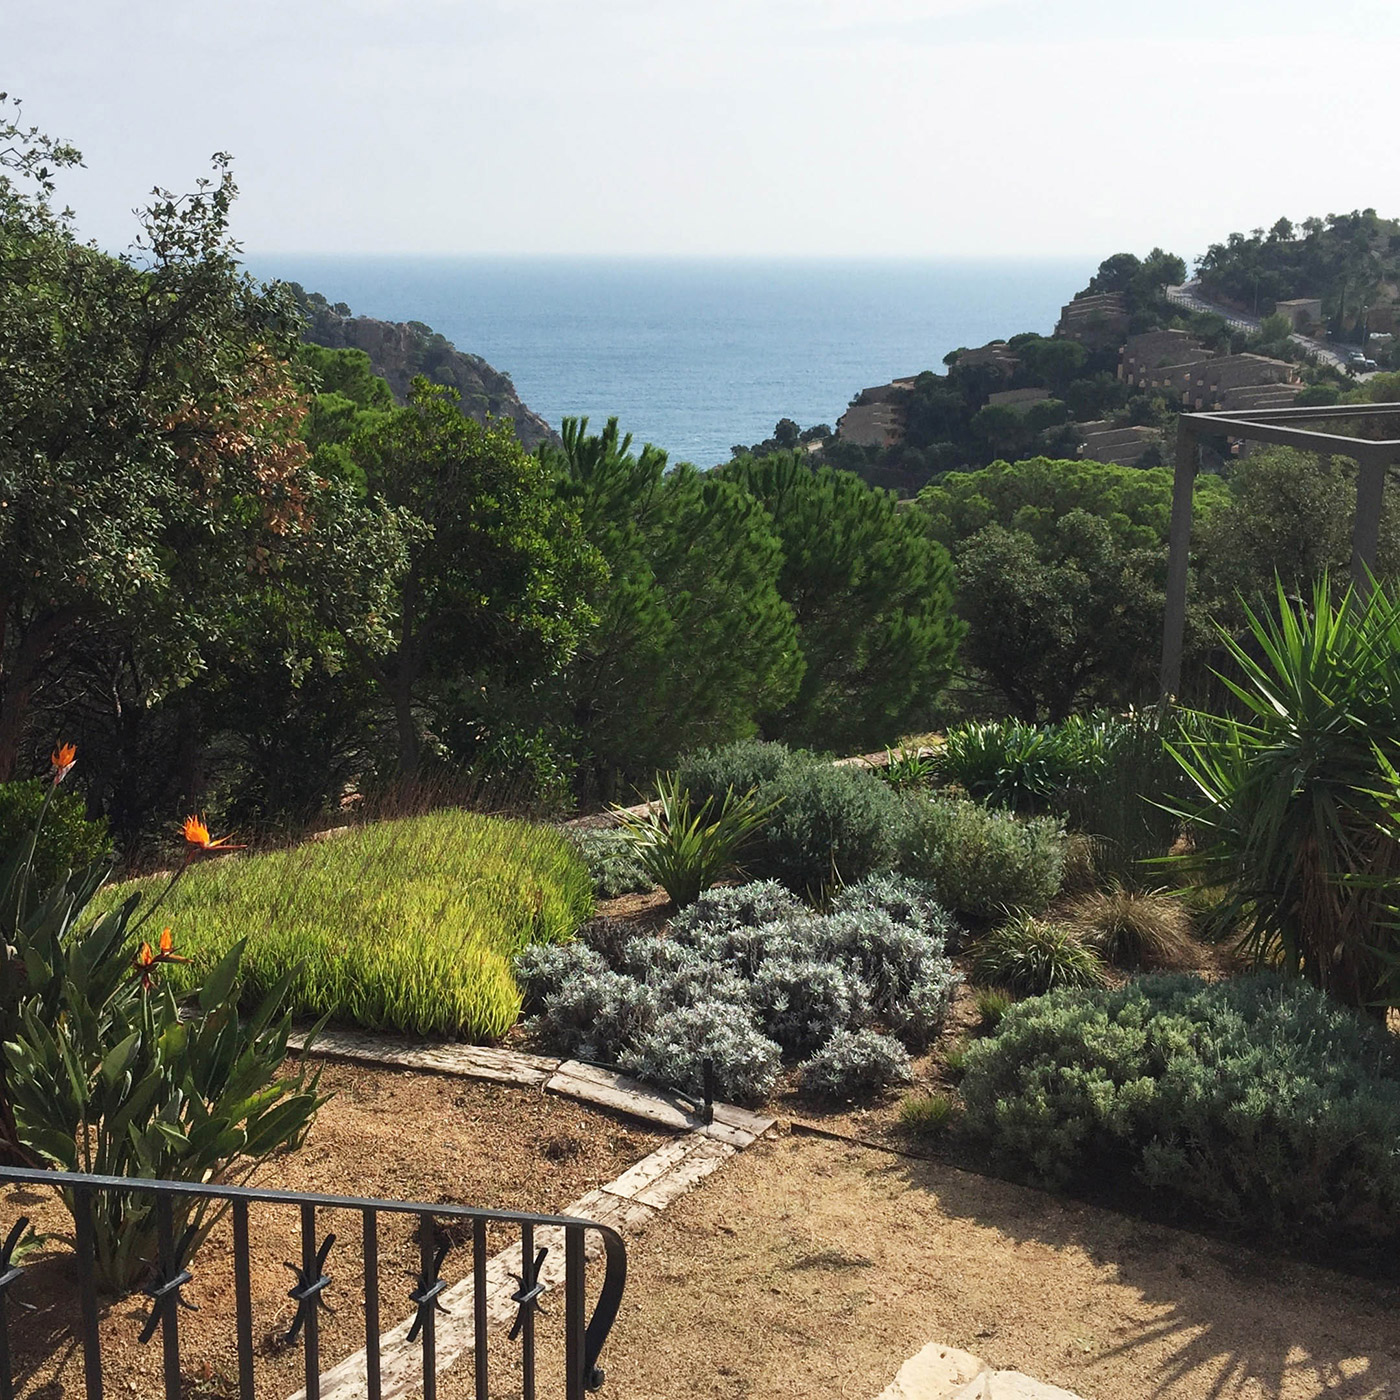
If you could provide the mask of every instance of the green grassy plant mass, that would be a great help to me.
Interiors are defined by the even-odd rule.
[[[489,1039],[502,1035],[519,1017],[521,997],[510,969],[511,957],[529,943],[567,938],[593,910],[592,885],[584,864],[565,838],[543,827],[447,810],[421,817],[381,822],[285,851],[204,862],[181,879],[162,908],[159,921],[172,927],[177,949],[193,960],[189,968],[172,967],[193,981],[241,938],[248,940],[243,969],[247,999],[258,998],[283,972],[294,968],[288,1004],[294,1011],[368,1028]],[[106,891],[102,899],[113,903],[139,886],[153,898],[164,882],[154,878]]]

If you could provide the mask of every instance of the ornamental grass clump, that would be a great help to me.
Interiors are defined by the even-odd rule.
[[[289,973],[288,1004],[297,1013],[370,1029],[488,1040],[504,1035],[520,1016],[521,1000],[510,959],[532,943],[560,941],[572,935],[595,908],[590,877],[571,842],[551,828],[453,810],[358,826],[332,839],[200,866],[189,873],[167,897],[167,919],[180,930],[182,946],[194,957],[215,961],[245,937],[244,996],[251,1002]],[[105,908],[155,887],[152,881],[135,881],[103,892]],[[186,986],[182,970],[172,972],[177,991]]]
[[[99,914],[91,899],[111,869],[103,860],[47,888],[34,878],[34,853],[53,794],[76,760],[72,745],[60,745],[53,755],[51,789],[30,833],[10,855],[0,876],[0,936],[7,968],[0,1004],[4,1075],[0,1083],[0,1119],[6,1155],[20,1162],[45,1162],[65,1171],[171,1180],[233,1182],[245,1179],[271,1152],[300,1143],[323,1099],[316,1074],[283,1070],[291,1025],[285,974],[238,1014],[245,945],[238,939],[215,960],[200,958],[176,940],[172,927],[146,932],[160,901],[138,914],[142,897],[131,893]],[[159,1256],[155,1205],[149,1198],[105,1193],[93,1206],[93,1234],[97,1282],[106,1291],[124,1294],[140,1282]],[[210,857],[236,848],[227,838],[213,839],[202,819],[191,817],[185,823],[186,857],[166,885],[167,896]],[[172,1204],[174,1230],[187,1258],[214,1225],[219,1212],[209,1201],[176,1197]],[[188,996],[176,997],[175,973]],[[70,1212],[77,1201],[63,1193]]]
[[[1097,1180],[1120,1188],[1134,1179],[1190,1222],[1205,1220],[1258,1235],[1268,1241],[1392,1263],[1400,1238],[1400,1055],[1393,1035],[1294,976],[1248,975],[1212,982],[1186,974],[1154,974],[1136,979],[1118,990],[1060,990],[1010,1007],[995,1033],[969,1045],[961,1091],[966,1123],[1000,1167],[1039,1185],[1080,1190]]]
[[[953,1102],[948,1096],[941,1094],[923,1094],[911,1093],[904,1098],[900,1105],[899,1116],[900,1125],[913,1136],[931,1138],[944,1132],[951,1123],[954,1112]]]
[[[1076,930],[1062,922],[1038,919],[1029,915],[1018,915],[980,939],[973,952],[972,979],[984,985],[1003,987],[1019,995],[1034,996],[1059,988],[1098,988],[1106,984],[1106,971],[1100,956],[1082,942]]]
[[[1131,969],[1169,967],[1181,963],[1191,949],[1192,917],[1179,896],[1165,890],[1136,891],[1116,884],[1105,890],[1093,891],[1079,896],[1066,908],[1065,921],[1081,940],[1114,966]]]

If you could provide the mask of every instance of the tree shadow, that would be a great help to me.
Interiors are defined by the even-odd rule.
[[[1001,1232],[1011,1240],[1080,1250],[1096,1265],[1113,1270],[1117,1282],[1135,1291],[1158,1314],[1134,1335],[1098,1353],[1105,1360],[1168,1349],[1155,1364],[1157,1384],[1144,1394],[1156,1394],[1190,1377],[1194,1396],[1232,1397],[1251,1381],[1271,1397],[1304,1394],[1339,1400],[1400,1396],[1400,1286],[1340,1272],[1089,1203],[928,1160],[900,1158],[884,1171],[934,1195],[943,1212]]]

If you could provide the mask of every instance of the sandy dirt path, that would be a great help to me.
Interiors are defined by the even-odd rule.
[[[888,1382],[904,1359],[934,1338],[1098,1400],[1234,1398],[1241,1400],[1400,1397],[1400,1289],[1273,1258],[943,1166],[795,1134],[781,1134],[746,1151],[631,1242],[628,1298],[605,1358],[608,1394],[633,1400],[702,1396],[871,1400]]]

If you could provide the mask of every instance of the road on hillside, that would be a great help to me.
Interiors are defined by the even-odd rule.
[[[1261,320],[1209,300],[1200,292],[1200,283],[1194,280],[1182,285],[1167,287],[1164,293],[1168,301],[1189,310],[1219,315],[1233,328],[1251,332],[1259,332]],[[1360,347],[1320,341],[1294,332],[1289,339],[1322,362],[1343,372],[1347,371],[1347,356],[1360,352]]]

